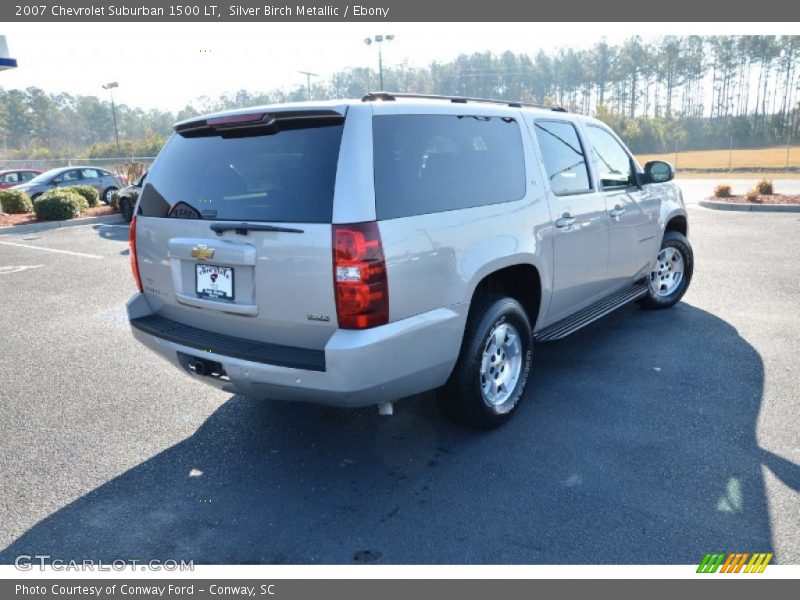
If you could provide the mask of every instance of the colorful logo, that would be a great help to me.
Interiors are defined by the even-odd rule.
[[[730,553],[726,554],[722,553],[707,553],[697,568],[697,573],[763,573],[769,563],[773,557],[773,553]]]

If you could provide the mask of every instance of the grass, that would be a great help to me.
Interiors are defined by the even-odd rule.
[[[800,179],[800,172],[774,172],[770,171],[730,172],[695,172],[679,171],[676,176],[679,179],[716,179],[720,181],[743,179],[754,179],[759,180],[763,178],[777,180]]]
[[[781,169],[786,167],[786,146],[751,149],[734,149],[730,154],[728,150],[713,150],[678,152],[676,165],[676,153],[647,154],[636,156],[642,165],[649,160],[664,160],[672,163],[680,171],[684,169],[726,169],[730,167],[734,169],[753,169],[749,174],[742,173],[742,177],[763,177],[769,169]],[[789,167],[800,168],[800,146],[791,146],[789,156]],[[784,173],[781,177],[788,177],[796,174]],[[707,174],[698,174],[698,176],[707,176]],[[689,175],[684,172],[681,176]],[[736,172],[733,176],[740,176]]]

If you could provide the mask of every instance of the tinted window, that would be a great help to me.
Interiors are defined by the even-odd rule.
[[[525,194],[525,167],[520,129],[516,121],[510,118],[443,115],[386,115],[373,118],[376,211],[379,220],[487,205],[521,199]]]
[[[80,171],[76,170],[73,170],[62,173],[64,174],[59,175],[62,182],[76,181],[81,179]]]
[[[594,154],[595,162],[601,182],[604,187],[618,187],[633,184],[633,176],[630,158],[627,152],[614,136],[604,129],[594,126],[588,126],[587,132]]]
[[[35,177],[38,174],[30,171],[20,172],[21,180],[22,181],[28,181]]]
[[[283,130],[244,137],[222,137],[218,135],[187,137],[176,134],[167,142],[147,176],[140,203],[140,211],[146,216],[235,220],[331,223],[334,188],[339,149],[343,126],[336,124]]]
[[[576,130],[571,123],[560,121],[548,121],[535,121],[535,130],[537,139],[542,155],[548,178],[554,193],[558,195],[563,195],[586,192],[592,189],[589,177],[585,154]]]

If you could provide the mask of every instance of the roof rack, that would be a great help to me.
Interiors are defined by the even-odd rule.
[[[471,97],[439,95],[435,95],[412,93],[400,93],[381,91],[369,92],[362,98],[362,102],[383,101],[393,101],[399,98],[411,98],[433,100],[445,100],[455,103],[461,103],[476,102],[503,105],[515,108],[529,107],[543,109],[558,112],[568,112],[565,108],[559,106],[540,104],[519,102],[497,99],[491,99]]]

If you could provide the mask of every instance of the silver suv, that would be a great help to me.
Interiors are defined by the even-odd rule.
[[[687,213],[670,164],[654,160],[642,169],[620,139],[602,122],[555,108],[477,99],[374,93],[361,100],[280,105],[221,113],[180,122],[148,172],[130,229],[132,269],[140,291],[126,304],[134,336],[182,370],[224,390],[252,397],[316,402],[351,407],[378,405],[382,414],[390,414],[395,400],[434,388],[443,411],[453,419],[480,427],[495,427],[511,417],[528,385],[534,343],[560,339],[632,300],[648,308],[666,308],[678,302],[692,279],[693,255],[687,237]]]

